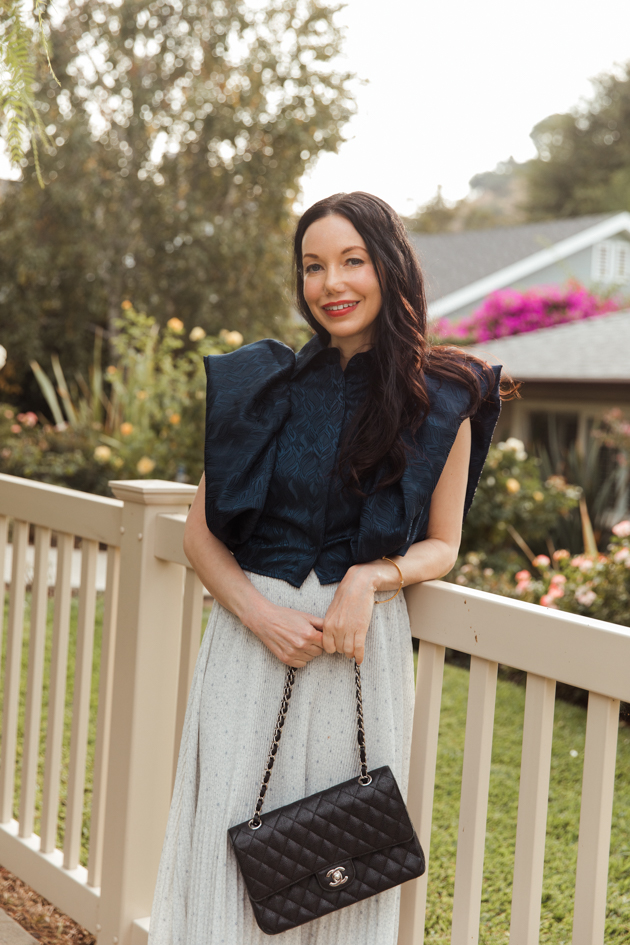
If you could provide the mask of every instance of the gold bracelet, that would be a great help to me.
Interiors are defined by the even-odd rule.
[[[391,559],[383,555],[382,560],[388,561],[396,567],[400,576],[400,583],[399,587],[396,591],[391,597],[384,600],[375,600],[373,604],[378,604],[387,602],[393,600],[400,592],[404,584],[404,580],[402,572],[398,564]]]

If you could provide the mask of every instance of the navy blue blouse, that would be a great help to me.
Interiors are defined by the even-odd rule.
[[[205,445],[206,519],[210,531],[227,545],[243,569],[285,580],[298,588],[313,568],[323,585],[340,581],[352,564],[370,561],[386,555],[405,554],[410,545],[426,537],[431,497],[463,419],[469,414],[468,389],[452,381],[425,377],[432,407],[415,436],[405,472],[398,483],[373,492],[363,499],[341,485],[337,472],[340,435],[366,396],[372,352],[357,353],[342,371],[338,350],[326,347],[316,334],[296,356],[288,346],[269,338],[227,354],[206,357],[207,401]],[[499,414],[499,368],[495,368],[495,384],[472,419],[472,444],[464,516],[470,507]]]

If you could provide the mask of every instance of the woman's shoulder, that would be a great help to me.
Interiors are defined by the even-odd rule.
[[[460,348],[450,347],[440,349],[438,358],[429,358],[425,374],[425,382],[433,408],[451,405],[455,408],[461,409],[463,405],[469,406],[473,403],[478,409],[483,402],[489,401],[498,404],[500,399],[499,389],[501,378],[501,366],[493,365],[469,354]]]

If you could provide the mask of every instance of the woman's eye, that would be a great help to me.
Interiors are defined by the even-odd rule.
[[[359,266],[363,264],[364,260],[360,258],[348,258],[347,263],[354,267]]]
[[[309,264],[305,269],[305,273],[308,273],[317,271],[322,268],[320,264],[314,263],[313,264]]]

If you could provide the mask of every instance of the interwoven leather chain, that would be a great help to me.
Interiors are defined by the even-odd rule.
[[[261,826],[262,821],[260,816],[278,749],[291,697],[297,669],[293,667],[287,667],[281,704],[275,728],[270,751],[255,807],[254,814],[248,823],[249,827],[255,830]],[[362,699],[360,666],[355,662],[355,681],[359,758],[361,774],[358,782],[365,785],[371,784],[372,779],[367,770],[367,764]]]

